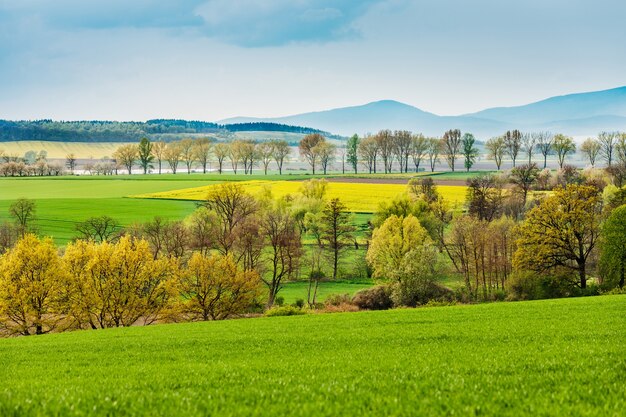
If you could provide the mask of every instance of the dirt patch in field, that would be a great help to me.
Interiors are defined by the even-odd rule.
[[[327,178],[327,182],[350,183],[358,183],[381,184],[407,184],[410,179],[402,178],[343,178],[338,177],[334,178]],[[433,178],[435,185],[462,186],[468,185],[465,180],[453,179],[439,179]]]

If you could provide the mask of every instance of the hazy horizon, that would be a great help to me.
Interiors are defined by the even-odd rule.
[[[4,119],[115,120],[144,120],[156,118],[176,118],[214,121],[238,116],[273,117],[359,105],[380,100],[396,100],[439,115],[459,115],[489,108],[522,105],[559,95],[609,89],[626,85],[624,70],[626,55],[614,52],[623,50],[626,30],[621,21],[626,5],[617,1],[531,1],[516,5],[486,0],[469,3],[461,1],[347,0],[338,5],[331,1],[193,0],[178,1],[136,0],[131,4],[118,0],[84,2],[77,0],[23,0],[19,2],[0,0],[0,118]]]

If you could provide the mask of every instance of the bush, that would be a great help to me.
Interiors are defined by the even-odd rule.
[[[305,301],[306,300],[298,298],[300,299],[296,299],[295,303],[292,304],[292,306],[297,308],[302,309],[303,308],[305,304]]]
[[[284,316],[303,315],[306,313],[303,310],[292,306],[284,306],[282,307],[275,307],[270,309],[265,312],[265,316],[269,317]]]
[[[392,290],[391,297],[395,306],[401,306],[414,307],[425,304],[432,300],[436,301],[449,302],[455,300],[454,292],[448,288],[436,282],[427,282],[422,285],[403,285],[399,283],[393,285]]]
[[[326,299],[324,303],[326,307],[331,306],[338,306],[344,304],[351,304],[352,302],[352,297],[348,294],[335,294],[331,295]]]
[[[284,297],[282,296],[277,296],[274,301],[276,305],[281,306],[281,308],[284,304]]]
[[[390,309],[393,305],[391,297],[391,290],[389,286],[380,285],[362,290],[356,293],[352,299],[352,303],[361,309],[372,310],[385,310]]]
[[[512,275],[508,284],[508,294],[507,299],[512,300],[529,300],[568,297],[574,295],[579,295],[571,282],[565,279],[565,275],[561,274],[549,275],[542,275],[529,271],[522,271]]]

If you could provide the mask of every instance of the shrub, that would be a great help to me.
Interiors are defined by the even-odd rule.
[[[331,306],[338,306],[344,304],[351,304],[352,300],[352,297],[348,294],[335,294],[331,295],[326,299],[324,303],[326,307]]]
[[[558,272],[553,275],[546,275],[528,271],[521,271],[512,275],[508,284],[508,294],[507,298],[510,300],[527,300],[542,299],[566,297],[574,295],[580,295],[572,285],[570,281],[566,279],[566,275]]]
[[[390,309],[393,305],[391,297],[391,290],[389,286],[380,285],[362,290],[356,293],[352,300],[352,303],[361,309],[372,310],[385,310]]]
[[[291,306],[301,309],[303,308],[305,304],[305,300],[300,298],[298,299],[296,299],[295,303],[291,304],[293,305]]]
[[[270,309],[265,312],[265,316],[270,317],[283,316],[304,315],[306,312],[301,309],[297,308],[293,306],[285,306],[281,307],[275,307]]]
[[[274,301],[275,301],[275,304],[281,307],[284,305],[284,297],[282,296],[277,296]]]
[[[425,304],[432,300],[437,301],[449,302],[455,299],[453,291],[446,287],[436,282],[428,282],[421,285],[402,285],[401,283],[397,283],[392,286],[392,290],[391,297],[395,306],[401,306],[414,307]]]

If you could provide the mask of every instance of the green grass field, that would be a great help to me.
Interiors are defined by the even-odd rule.
[[[553,300],[338,314],[324,314],[126,328],[0,340],[0,414],[4,416],[126,416],[289,415],[300,416],[381,415],[620,416],[626,408],[626,295]]]
[[[371,287],[375,282],[368,280],[358,280],[354,281],[346,280],[340,280],[338,281],[326,281],[320,282],[316,299],[319,303],[325,301],[330,295],[339,294],[346,294],[353,295],[360,290]],[[297,281],[295,282],[288,282],[284,284],[278,295],[284,297],[285,304],[290,304],[295,303],[297,299],[307,300],[309,281]]]

